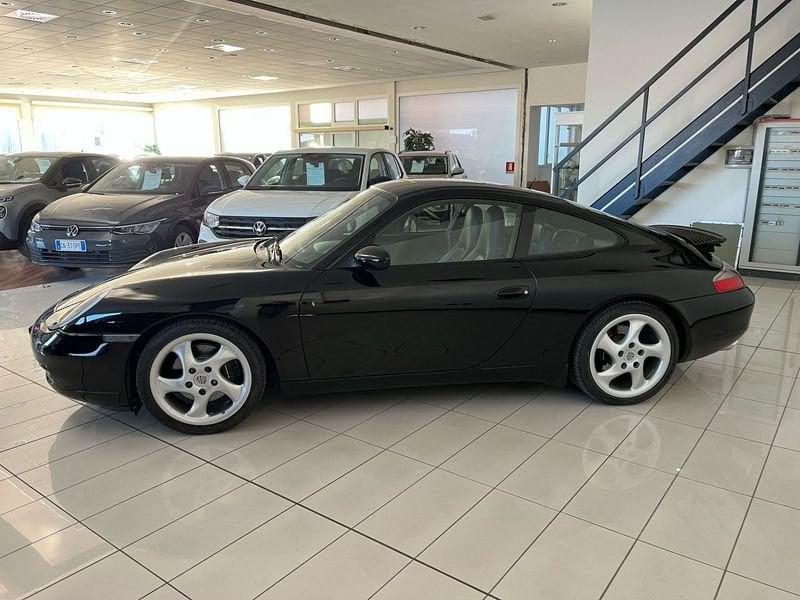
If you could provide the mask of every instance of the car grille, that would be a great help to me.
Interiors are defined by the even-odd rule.
[[[137,251],[113,251],[106,249],[93,250],[85,253],[61,252],[55,250],[30,248],[32,261],[54,265],[87,264],[107,265],[136,263],[150,255],[150,251],[144,248]]]
[[[314,218],[276,217],[262,217],[220,216],[219,225],[213,229],[215,235],[225,238],[246,238],[272,236],[282,236],[301,227]],[[263,222],[267,230],[260,236],[255,233],[254,226],[258,222]]]

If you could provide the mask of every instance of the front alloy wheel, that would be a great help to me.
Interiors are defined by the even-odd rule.
[[[210,319],[188,319],[169,326],[150,340],[143,351],[137,369],[137,387],[144,404],[161,421],[172,428],[188,433],[210,433],[224,430],[243,420],[259,401],[265,386],[265,366],[260,350],[249,336],[230,324]]]

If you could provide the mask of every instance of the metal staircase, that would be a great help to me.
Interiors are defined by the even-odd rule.
[[[774,19],[788,19],[786,8],[797,0],[782,0],[762,18],[758,20],[758,0],[735,0],[730,6],[595,129],[554,168],[554,190],[557,195],[574,198],[579,185],[594,175],[614,159],[622,175],[614,178],[617,182],[591,200],[592,207],[620,216],[629,217],[653,200],[763,115],[800,85],[800,24],[795,23],[798,33],[759,65],[753,68],[754,45],[757,33]],[[647,129],[699,83],[712,74],[732,55],[743,46],[747,50],[742,79],[721,94],[716,101],[649,155],[645,156]],[[680,60],[714,32],[746,2],[750,5],[749,29],[677,93],[651,112],[651,89],[675,68]],[[573,169],[580,152],[602,141],[598,136],[618,121],[629,108],[641,107],[640,125],[588,168],[582,167],[576,181],[563,183],[562,171]],[[638,138],[636,159],[619,168],[620,156]]]

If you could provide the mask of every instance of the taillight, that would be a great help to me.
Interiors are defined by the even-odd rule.
[[[713,279],[713,284],[716,292],[720,293],[733,291],[741,289],[746,286],[740,275],[735,270],[725,269],[718,273]]]

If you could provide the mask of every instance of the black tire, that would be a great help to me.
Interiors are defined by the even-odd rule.
[[[198,317],[183,319],[167,326],[156,334],[148,341],[138,359],[135,370],[137,391],[142,402],[157,419],[170,428],[188,434],[208,434],[220,432],[234,427],[246,418],[257,406],[265,392],[267,379],[266,364],[262,351],[255,340],[242,329],[225,321],[211,318]],[[223,421],[211,425],[201,426],[184,423],[173,418],[161,409],[151,393],[149,381],[149,369],[160,350],[170,342],[182,336],[199,332],[212,334],[226,339],[236,345],[244,354],[250,364],[252,375],[252,387],[249,395],[239,410]]]
[[[30,252],[26,243],[27,233],[30,228],[31,223],[38,210],[34,210],[24,214],[20,221],[18,231],[18,244],[17,249],[20,254],[30,260]]]
[[[615,405],[629,405],[642,402],[658,393],[669,381],[680,353],[678,333],[672,319],[659,308],[649,303],[638,301],[623,301],[607,307],[592,317],[583,327],[576,337],[570,361],[570,376],[573,383],[590,397],[605,403]],[[657,384],[647,391],[634,397],[622,398],[611,395],[597,385],[591,374],[592,362],[591,350],[597,336],[614,320],[627,314],[643,314],[651,317],[659,322],[667,332],[671,347],[670,359],[666,370]]]
[[[168,242],[167,249],[173,248],[177,247],[177,242],[180,236],[187,235],[192,239],[192,243],[197,243],[197,233],[192,229],[186,225],[182,224],[178,224],[173,228],[167,241]]]

